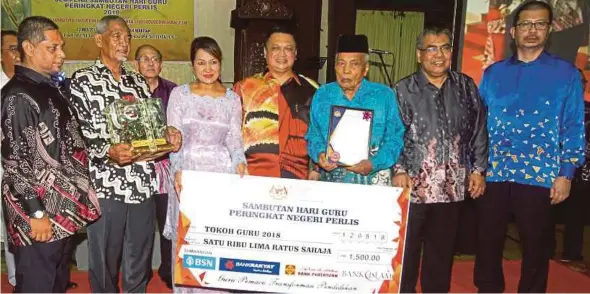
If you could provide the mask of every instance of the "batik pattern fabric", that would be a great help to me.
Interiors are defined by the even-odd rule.
[[[248,160],[248,170],[251,175],[304,179],[308,177],[310,160],[307,151],[307,142],[304,137],[308,130],[309,118],[309,107],[317,86],[312,80],[301,75],[294,75],[282,84],[268,72],[261,74],[257,74],[236,84],[234,91],[242,98],[243,112],[243,136],[246,156]]]
[[[110,199],[132,204],[141,203],[151,197],[157,191],[158,183],[153,161],[147,162],[139,162],[123,166],[120,166],[109,160],[108,151],[111,146],[105,110],[112,103],[120,99],[145,99],[151,97],[148,85],[143,77],[122,67],[120,80],[115,79],[114,74],[98,59],[94,65],[77,71],[73,75],[70,86],[71,93],[70,97],[72,105],[76,113],[88,149],[90,161],[90,175],[92,186],[96,191],[98,198]]]
[[[406,173],[411,177],[413,185],[411,203],[446,203],[465,200],[466,186],[469,175],[474,172],[484,175],[487,165],[488,134],[486,127],[486,111],[474,81],[466,75],[452,71],[448,72],[448,77],[440,89],[429,82],[422,70],[398,81],[395,86],[400,112],[406,131],[404,137],[404,147],[398,163],[394,167],[394,173]]]
[[[378,185],[391,186],[391,169],[393,165],[397,161],[403,146],[404,127],[401,120],[394,91],[385,85],[368,81],[363,79],[359,88],[351,101],[346,97],[341,87],[335,82],[327,84],[319,88],[312,99],[310,126],[306,138],[308,142],[308,151],[310,156],[315,163],[319,163],[319,155],[327,151],[330,118],[332,106],[339,106],[364,109],[373,111],[373,123],[371,131],[370,150],[369,159],[372,164],[372,169],[368,176],[361,175],[347,170],[343,167],[339,167],[330,172],[320,169],[320,180],[329,182],[350,183],[368,185]]]
[[[577,26],[583,24],[583,14],[582,5],[582,1],[576,0],[555,0],[551,1],[545,0],[547,2],[553,5],[553,21],[552,23],[553,31],[557,32]]]
[[[557,176],[573,177],[576,169],[584,163],[585,138],[584,125],[584,104],[581,77],[578,70],[571,64],[544,51],[536,60],[527,63],[519,61],[516,55],[494,64],[485,71],[480,87],[480,92],[488,109],[489,161],[487,180],[493,182],[515,182],[523,184],[550,188]]]
[[[505,17],[503,13],[506,9],[506,5],[497,3],[494,5],[490,2],[490,8],[485,20],[488,35],[487,36],[484,51],[483,69],[484,69],[495,62],[502,53],[503,52],[497,52],[502,50],[504,46],[499,46],[503,41],[504,35],[506,31],[506,24]]]
[[[2,181],[2,200],[10,243],[16,246],[26,246],[35,243],[31,238],[30,217],[37,211],[44,211],[50,220],[53,233],[48,243],[74,235],[78,230],[99,217],[100,213],[97,198],[89,183],[88,172],[88,159],[79,125],[69,107],[68,102],[55,84],[44,76],[30,69],[18,66],[14,78],[2,90],[2,162],[5,170]]]
[[[4,87],[4,86],[10,79],[2,70],[0,73],[0,89]],[[0,163],[0,178],[2,177],[3,171],[2,165]],[[0,219],[0,226],[3,222],[4,221]],[[0,120],[1,122],[1,118],[0,116]],[[1,144],[0,146],[1,148]]]

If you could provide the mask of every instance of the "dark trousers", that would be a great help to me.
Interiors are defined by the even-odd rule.
[[[590,190],[590,182],[576,181],[572,183],[572,189],[570,195],[563,203],[563,221],[564,225],[563,244],[563,253],[562,258],[567,260],[578,261],[583,260],[582,252],[584,229],[590,207],[588,199],[588,194]]]
[[[160,251],[161,263],[158,270],[158,274],[165,283],[171,284],[172,282],[171,256],[170,253],[172,249],[171,241],[163,236],[163,232],[166,221],[167,210],[168,206],[168,194],[162,194],[154,196],[156,211],[156,217],[159,233],[160,247]]]
[[[103,199],[98,199],[102,215],[100,219],[88,227],[89,275],[91,289],[92,293],[120,293],[118,284],[120,267],[122,269],[123,291],[127,293],[145,293],[148,281],[148,266],[151,262],[150,258],[153,245],[154,231],[154,202],[152,197],[141,204],[126,204],[119,201]]]
[[[20,247],[15,247],[16,279],[16,287],[15,292],[20,293],[65,293],[70,279],[70,270],[69,265],[71,250],[71,242],[70,237],[49,243],[34,243],[28,246]]]
[[[470,197],[467,197],[461,204],[461,210],[459,218],[457,233],[455,244],[455,253],[462,255],[475,255],[477,239],[475,236],[477,235],[477,216],[476,201]]]
[[[502,263],[505,238],[511,214],[514,214],[521,242],[522,256],[521,275],[518,287],[518,292],[545,292],[547,285],[549,261],[551,253],[553,235],[550,198],[550,190],[546,188],[515,183],[502,182],[500,183],[488,183],[485,194],[477,200],[478,218],[478,240],[474,276],[474,283],[480,292],[504,292],[505,286]]]
[[[454,203],[410,204],[409,214],[404,253],[400,292],[405,293],[416,292],[416,285],[420,274],[422,292],[436,293],[449,292],[454,252],[454,246],[460,212],[461,203]]]

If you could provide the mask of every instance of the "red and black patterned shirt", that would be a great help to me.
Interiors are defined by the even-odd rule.
[[[10,242],[16,246],[25,246],[34,243],[29,235],[31,231],[29,218],[37,211],[45,211],[51,221],[53,232],[50,242],[71,236],[82,227],[95,220],[100,216],[96,195],[90,186],[88,174],[88,158],[77,120],[74,117],[67,100],[55,83],[48,78],[30,69],[17,66],[15,75],[2,89],[2,140],[1,149],[4,172],[2,182],[2,201]]]

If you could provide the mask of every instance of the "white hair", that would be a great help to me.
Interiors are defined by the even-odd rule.
[[[113,21],[115,21],[119,22],[129,29],[127,24],[126,22],[122,17],[114,15],[109,15],[102,17],[99,21],[96,26],[96,32],[97,34],[101,34],[105,33],[108,29],[109,23]]]
[[[368,63],[370,59],[370,55],[367,53],[365,53],[364,56],[363,61],[366,63]],[[341,53],[337,53],[335,58],[337,61],[338,57],[338,55]]]

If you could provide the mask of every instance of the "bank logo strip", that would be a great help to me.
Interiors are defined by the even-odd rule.
[[[280,269],[280,263],[276,262],[272,262],[252,260],[232,259],[224,258],[220,258],[219,270],[222,271],[237,272],[259,274],[275,275],[279,275]]]

